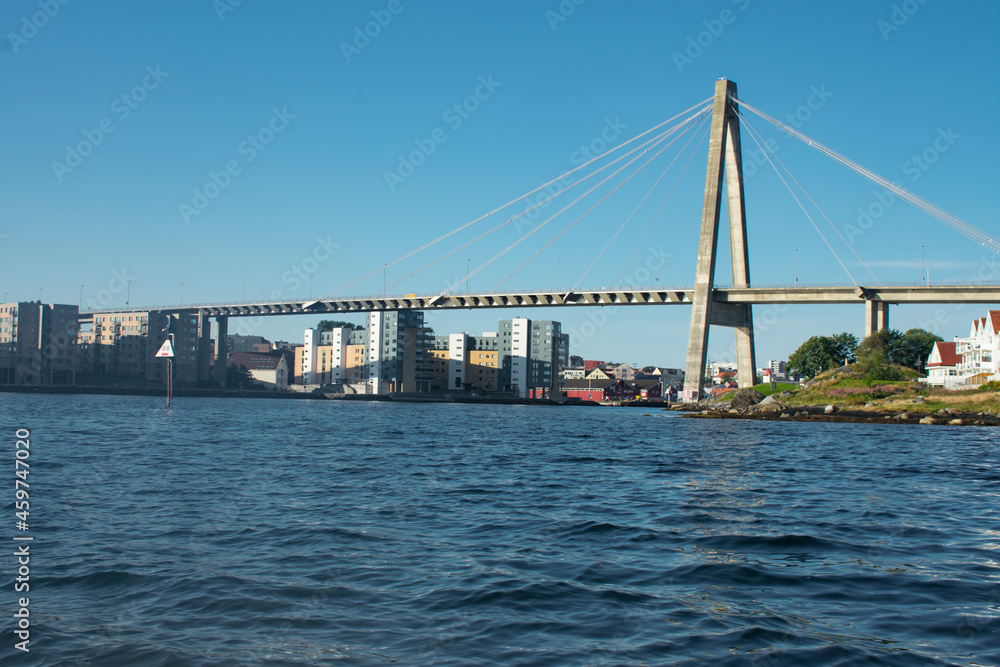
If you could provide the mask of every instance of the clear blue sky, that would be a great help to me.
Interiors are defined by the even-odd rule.
[[[998,234],[998,93],[1000,4],[985,1],[709,2],[387,2],[107,2],[99,3],[11,0],[0,9],[0,68],[5,96],[0,112],[0,288],[9,299],[80,302],[125,306],[119,275],[131,281],[132,306],[172,304],[185,303],[242,300],[281,296],[306,297],[311,286],[293,273],[316,257],[312,296],[323,295],[570,169],[574,152],[617,121],[616,141],[628,139],[709,96],[720,75],[738,82],[741,98],[779,118],[813,101],[802,131],[989,233]],[[603,317],[598,310],[479,311],[437,315],[432,325],[440,332],[495,330],[497,320],[517,315],[560,320],[575,336],[571,350],[590,358],[682,366],[690,312],[687,307],[620,309]],[[756,284],[793,281],[796,253],[800,283],[843,283],[849,279],[769,167],[752,168],[746,179],[752,279]],[[854,249],[882,282],[920,282],[921,243],[930,281],[975,279],[985,255],[975,243],[904,203],[896,202],[861,235],[850,235]],[[657,190],[584,282],[593,288],[613,283],[632,251],[670,255],[654,279],[667,286],[692,284],[705,164],[703,146],[645,243],[638,243],[666,190]],[[508,282],[509,287],[546,288],[574,284],[646,190],[627,187]],[[751,121],[843,234],[879,189],[751,116]],[[862,333],[861,305],[770,311],[757,339],[758,361],[785,357],[812,334]],[[395,289],[399,292],[438,292],[520,236],[506,228]],[[893,308],[891,326],[905,330],[938,317],[941,336],[963,335],[985,307],[937,308]],[[472,290],[489,288],[571,220],[558,221],[469,282]],[[438,128],[445,139],[405,181],[390,189],[385,174]],[[265,320],[253,333],[296,341],[318,318],[294,317]],[[827,224],[826,233],[856,279],[872,280]],[[457,244],[389,269],[390,283]],[[731,332],[713,328],[711,358],[729,355]],[[478,89],[484,100],[466,118],[447,111]],[[347,289],[351,295],[382,292],[382,274]],[[942,132],[932,166],[915,171],[910,159],[934,147]],[[196,199],[213,174],[224,186],[203,202]],[[378,18],[384,24],[367,43],[356,34]],[[83,141],[83,157],[66,155]]]

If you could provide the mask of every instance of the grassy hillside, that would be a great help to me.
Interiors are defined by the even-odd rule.
[[[849,367],[824,372],[801,387],[792,386],[792,397],[779,398],[780,402],[790,405],[832,404],[844,408],[879,411],[905,411],[919,413],[931,413],[947,408],[962,412],[986,412],[994,414],[1000,412],[1000,386],[985,386],[981,389],[951,390],[928,386],[917,381],[915,371],[899,367],[900,372],[906,373],[908,380],[869,383],[853,374]],[[754,388],[762,393],[769,393],[769,388],[765,391],[759,387]]]

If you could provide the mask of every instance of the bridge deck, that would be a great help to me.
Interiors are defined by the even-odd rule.
[[[681,305],[693,303],[693,287],[668,288],[644,287],[636,288],[569,292],[559,291],[528,291],[493,293],[434,295],[403,295],[283,300],[248,303],[225,303],[121,309],[81,312],[80,317],[83,321],[92,320],[92,315],[153,310],[169,313],[201,313],[211,316],[245,317],[362,312],[385,310],[444,310],[455,309],[595,306]],[[868,301],[923,304],[948,303],[1000,303],[1000,285],[883,286],[862,287],[852,286],[830,286],[719,288],[712,291],[713,301],[737,304],[858,304]]]

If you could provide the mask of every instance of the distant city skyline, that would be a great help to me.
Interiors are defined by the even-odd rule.
[[[737,82],[741,98],[977,227],[995,234],[1000,194],[991,186],[1000,131],[981,116],[999,100],[1000,47],[991,33],[1000,16],[995,3],[936,4],[862,3],[772,8],[745,0],[698,6],[642,2],[619,6],[538,1],[510,6],[424,5],[402,0],[369,4],[307,2],[281,8],[228,2],[157,7],[63,5],[41,22],[39,2],[12,2],[0,9],[0,66],[9,84],[0,199],[0,288],[9,300],[130,307],[325,296],[707,98],[720,75]],[[858,283],[874,281],[852,249],[882,282],[1000,281],[1000,259],[932,218],[815,153],[784,133],[748,115],[749,126],[777,155],[829,219],[810,213]],[[598,262],[597,258],[650,186],[623,190],[504,285],[524,289],[571,287],[594,264],[583,287],[612,286],[634,251],[633,270],[647,258],[658,258],[649,285],[692,284],[706,160],[702,145],[656,224],[643,236],[685,161],[679,162]],[[531,309],[433,314],[435,329],[481,334],[502,318],[559,319],[571,337],[571,355],[682,368],[691,311],[685,306],[658,309]],[[745,128],[744,146],[751,275],[754,284],[849,282],[847,274],[794,202]],[[477,275],[465,277],[553,211],[524,225],[511,225],[392,289],[391,284],[500,221],[482,222],[442,251],[434,249],[349,287],[342,295],[444,291],[488,290],[574,219],[561,220]],[[864,309],[860,306],[757,307],[757,360],[783,359],[811,335],[863,331]],[[946,339],[966,335],[971,306],[902,306],[892,309],[891,328],[926,328]],[[326,315],[267,320],[247,332],[234,317],[229,331],[294,341]],[[709,358],[724,361],[732,345],[732,332],[713,328]]]

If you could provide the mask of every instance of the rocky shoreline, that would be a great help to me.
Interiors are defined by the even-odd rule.
[[[751,388],[735,392],[723,400],[708,400],[697,403],[674,406],[668,409],[689,413],[683,417],[723,419],[743,419],[800,422],[829,422],[971,426],[1000,426],[1000,415],[986,412],[965,412],[949,408],[944,408],[934,413],[898,410],[860,409],[847,409],[834,405],[799,405],[781,401],[782,396],[769,396],[765,398]]]

